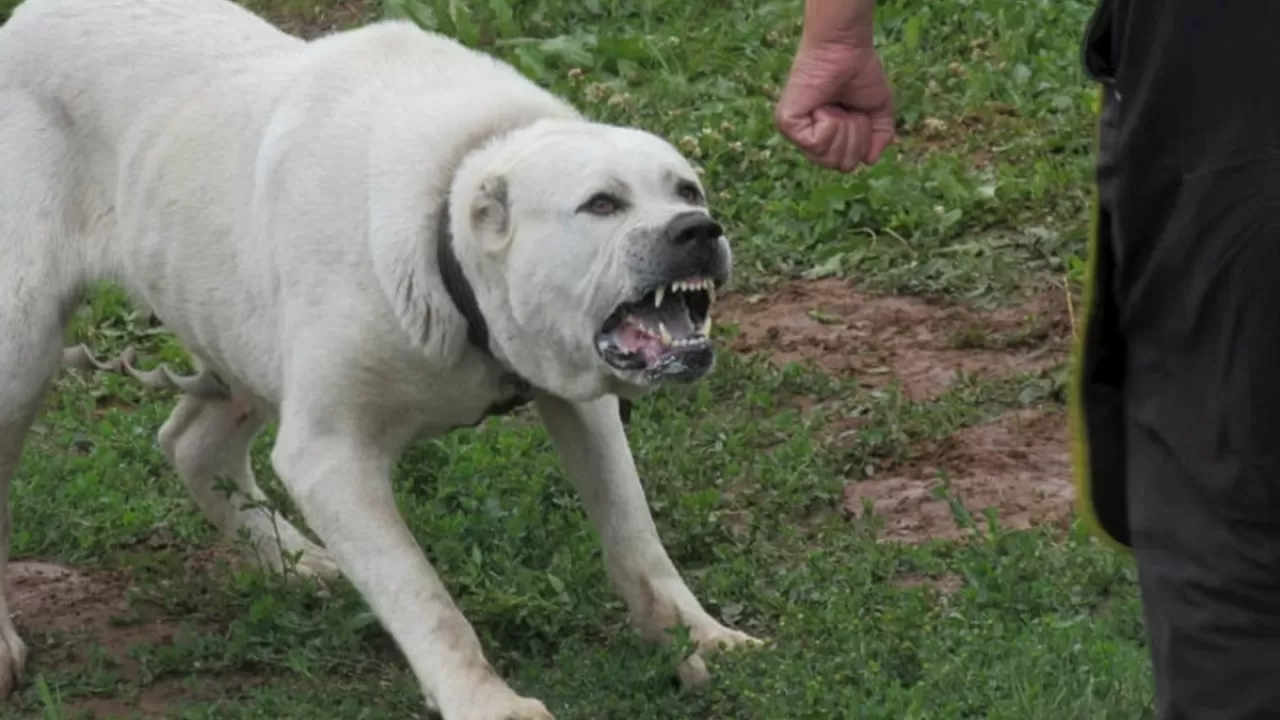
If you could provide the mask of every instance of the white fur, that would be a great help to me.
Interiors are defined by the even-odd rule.
[[[396,511],[388,476],[397,455],[410,440],[470,424],[506,394],[501,373],[512,369],[539,387],[535,403],[602,539],[610,575],[643,635],[661,641],[664,629],[684,622],[704,650],[753,641],[709,617],[684,583],[659,541],[618,414],[616,395],[643,391],[646,381],[608,368],[595,351],[593,333],[617,304],[633,296],[659,247],[660,226],[690,207],[669,191],[672,178],[696,176],[670,144],[639,130],[596,124],[500,62],[407,24],[389,21],[304,44],[226,0],[27,0],[0,31],[0,537],[0,569],[10,549],[7,492],[25,432],[59,363],[61,329],[84,283],[107,278],[126,288],[184,342],[202,369],[202,390],[184,394],[158,439],[205,514],[227,534],[245,530],[272,565],[281,566],[281,551],[302,551],[301,568],[326,577],[339,570],[355,585],[404,652],[425,693],[448,720],[551,717],[540,701],[519,697],[492,671],[473,632]],[[261,499],[248,462],[249,443],[271,419],[281,423],[271,462],[326,548],[318,547],[277,515],[239,505],[214,489],[215,479],[228,477],[249,498]],[[458,257],[492,331],[497,364],[468,344],[463,320],[441,284],[435,261],[436,219],[447,195]],[[590,218],[571,212],[595,186],[615,179],[628,185],[633,207],[618,218]],[[0,693],[7,693],[24,668],[25,651],[0,592]]]

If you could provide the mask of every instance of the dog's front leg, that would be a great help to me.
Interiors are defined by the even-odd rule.
[[[285,417],[272,456],[273,464],[307,520],[407,658],[428,699],[447,720],[552,720],[543,703],[517,695],[494,671],[483,654],[477,636],[454,602],[397,511],[389,478],[391,459],[373,443],[319,429],[305,420]]]
[[[684,624],[702,653],[760,642],[742,632],[725,627],[706,612],[679,574],[658,536],[619,415],[617,398],[610,396],[588,403],[573,403],[553,396],[539,395],[536,405],[570,477],[583,499],[586,510],[601,538],[608,574],[629,608],[633,623],[647,640],[666,643],[669,629]],[[695,684],[706,680],[706,668],[696,655],[680,669],[685,682]]]

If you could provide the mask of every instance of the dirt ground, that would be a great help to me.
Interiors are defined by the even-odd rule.
[[[756,295],[730,295],[717,305],[717,322],[736,324],[739,334],[731,344],[733,350],[744,353],[766,352],[776,363],[809,362],[829,373],[854,376],[865,385],[885,385],[896,378],[906,396],[920,401],[944,392],[959,373],[997,375],[1042,371],[1060,363],[1069,347],[1070,319],[1066,299],[1061,290],[1044,293],[1021,305],[984,314],[961,307],[901,296],[868,296],[844,281],[830,279],[812,282],[790,282]]]
[[[1065,292],[1056,289],[1032,297],[1016,307],[981,313],[966,308],[914,298],[869,296],[844,281],[830,279],[812,282],[792,281],[755,296],[728,296],[718,307],[718,321],[735,325],[739,333],[729,346],[739,353],[765,353],[775,364],[811,363],[828,372],[855,378],[860,384],[881,387],[897,381],[905,397],[921,402],[945,392],[961,374],[992,378],[1050,370],[1069,357],[1073,313]],[[995,509],[1001,527],[1063,526],[1070,521],[1073,493],[1066,413],[1027,410],[1007,414],[990,423],[961,430],[909,464],[845,486],[845,512],[861,517],[869,506],[883,523],[878,538],[906,542],[959,538],[971,532],[957,523],[953,506],[936,492],[946,483],[949,494],[971,514],[978,528],[986,528],[985,509]]]
[[[958,539],[987,527],[984,509],[995,509],[1000,527],[1023,529],[1044,525],[1064,527],[1070,522],[1074,497],[1065,414],[1021,411],[1005,414],[992,423],[965,429],[949,437],[931,457],[877,477],[847,484],[844,495],[845,509],[852,516],[862,516],[868,504],[884,523],[879,538],[912,542],[933,539]],[[976,527],[960,525],[949,501],[935,492],[945,485],[950,495],[961,503]]]
[[[145,603],[130,602],[129,591],[133,584],[129,575],[77,569],[33,559],[11,561],[7,574],[13,616],[32,654],[39,654],[41,664],[65,672],[88,671],[105,657],[120,677],[135,681],[141,676],[140,664],[129,652],[134,645],[170,645],[180,632],[180,620],[149,612]],[[80,698],[61,704],[68,719],[161,718],[185,701],[210,700],[264,681],[249,675],[165,678],[151,681],[134,697],[117,696]],[[207,570],[215,554],[225,554],[221,548],[198,553],[187,561],[189,571]]]

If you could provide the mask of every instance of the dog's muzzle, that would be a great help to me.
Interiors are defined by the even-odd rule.
[[[718,286],[727,281],[729,272],[729,260],[725,251],[724,233],[722,227],[703,212],[692,211],[678,215],[671,220],[664,230],[662,256],[666,258],[666,267],[662,273],[664,279],[703,278],[712,279]]]
[[[714,349],[710,336],[712,324],[710,312],[718,289],[729,280],[730,259],[722,227],[703,212],[692,211],[675,216],[663,229],[652,247],[650,260],[641,280],[643,291],[640,296],[619,306],[605,322],[596,337],[597,350],[606,363],[616,370],[637,375],[647,383],[659,380],[689,382],[699,379],[711,369],[714,361]]]

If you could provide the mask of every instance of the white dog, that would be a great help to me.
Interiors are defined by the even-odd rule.
[[[7,490],[25,433],[60,362],[132,369],[59,347],[63,326],[85,282],[107,278],[127,288],[186,344],[201,371],[182,379],[162,369],[138,377],[184,391],[158,436],[160,445],[208,518],[228,534],[245,531],[277,568],[283,552],[300,553],[302,570],[328,576],[340,570],[358,589],[404,653],[428,699],[449,720],[551,718],[543,703],[519,696],[492,671],[474,633],[396,511],[388,473],[399,451],[413,439],[476,423],[497,405],[533,400],[602,540],[610,576],[643,636],[662,642],[666,629],[684,623],[702,651],[757,642],[710,617],[682,580],[657,537],[619,415],[619,401],[666,381],[695,382],[712,368],[709,308],[731,270],[731,254],[693,168],[669,143],[639,130],[593,123],[503,63],[405,23],[385,22],[305,44],[226,0],[27,0],[0,30],[0,500],[0,569],[9,552]],[[280,423],[272,464],[325,547],[316,546],[281,518],[227,498],[214,483],[227,477],[250,499],[261,499],[247,460],[251,441],[270,419]],[[7,693],[22,671],[26,653],[0,592],[0,691]]]

